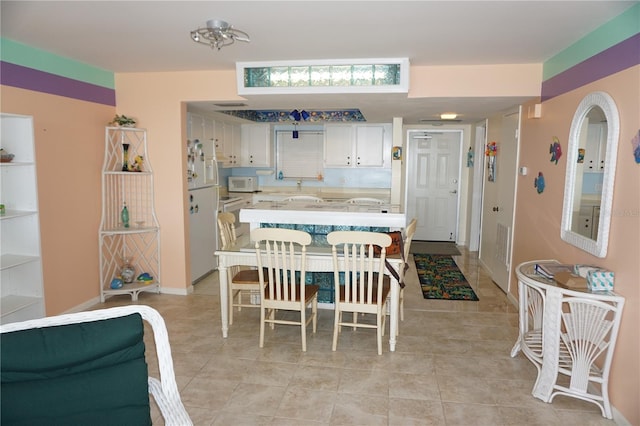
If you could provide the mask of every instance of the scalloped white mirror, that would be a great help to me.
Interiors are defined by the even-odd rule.
[[[561,233],[561,239],[595,256],[603,258],[607,255],[608,242],[619,134],[619,114],[613,98],[605,92],[594,92],[587,95],[580,103],[572,120],[568,142],[566,175]]]

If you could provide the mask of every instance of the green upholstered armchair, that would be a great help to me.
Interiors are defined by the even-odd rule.
[[[117,425],[152,425],[149,394],[153,396],[167,425],[193,425],[181,401],[176,383],[167,331],[163,318],[155,309],[143,305],[134,305],[56,316],[8,324],[0,326],[1,425]],[[147,321],[153,330],[160,380],[148,376],[148,370],[145,358],[144,329],[143,321]]]

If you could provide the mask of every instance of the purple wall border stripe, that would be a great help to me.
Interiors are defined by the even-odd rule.
[[[640,64],[640,33],[639,33],[603,51],[557,75],[542,83],[541,99],[544,101],[618,72],[636,65]]]
[[[64,77],[30,68],[2,61],[0,64],[0,84],[15,87],[62,96],[106,105],[115,106],[115,90],[92,84]]]

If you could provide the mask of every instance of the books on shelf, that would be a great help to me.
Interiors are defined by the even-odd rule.
[[[561,272],[565,272],[574,273],[574,265],[568,264],[552,263],[537,263],[535,266],[535,272],[549,279],[553,279],[556,273]]]

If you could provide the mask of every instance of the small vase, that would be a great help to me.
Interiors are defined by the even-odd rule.
[[[122,171],[127,171],[129,170],[128,161],[128,156],[129,144],[127,143],[123,143],[123,160]]]
[[[127,257],[123,257],[122,260],[121,278],[124,283],[133,283],[135,276],[135,269],[131,262],[131,258]]]

